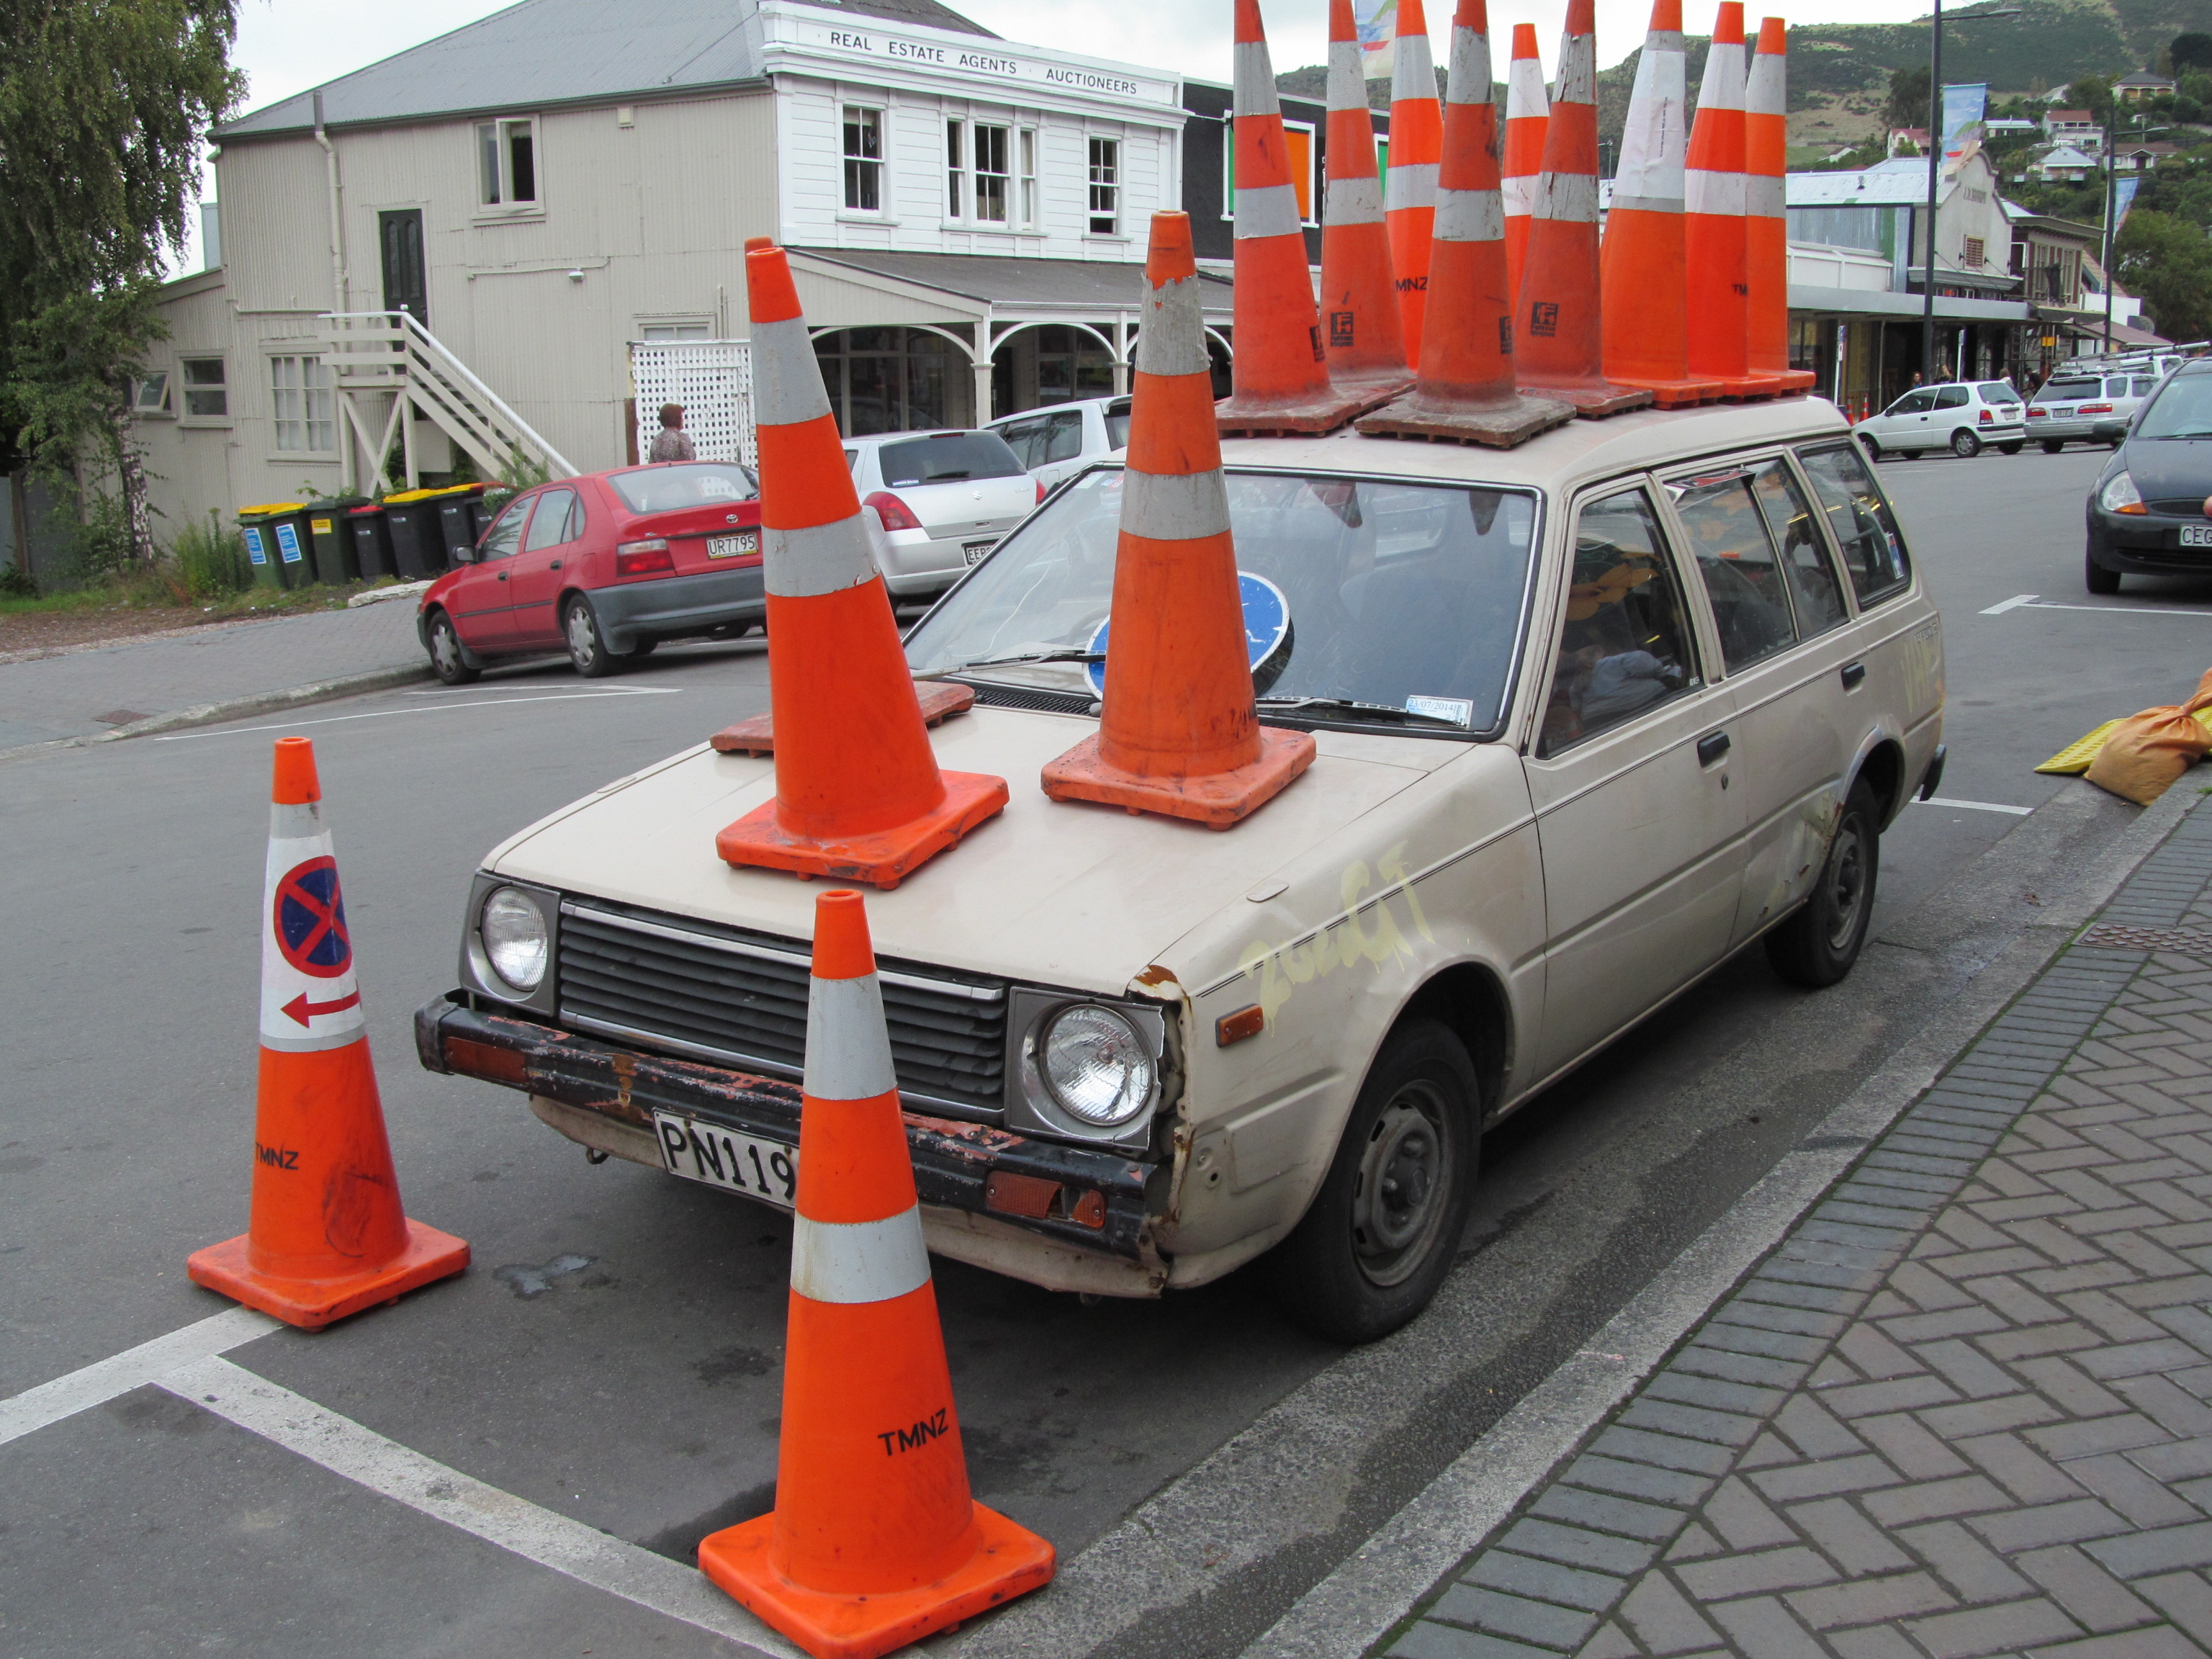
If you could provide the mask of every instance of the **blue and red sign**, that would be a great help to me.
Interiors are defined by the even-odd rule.
[[[335,860],[326,855],[304,861],[288,872],[277,884],[273,915],[276,944],[286,962],[300,972],[319,978],[336,978],[351,967],[352,955]]]

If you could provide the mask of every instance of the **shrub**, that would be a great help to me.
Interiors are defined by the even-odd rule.
[[[252,584],[252,569],[241,533],[234,528],[225,530],[211,511],[205,525],[190,524],[179,534],[173,552],[176,570],[190,597],[198,599],[218,599],[245,590]]]

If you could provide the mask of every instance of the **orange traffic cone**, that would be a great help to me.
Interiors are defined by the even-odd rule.
[[[1680,0],[1655,0],[1648,35],[1635,74],[1600,256],[1604,373],[1613,380],[1651,390],[1660,407],[1682,407],[1718,399],[1723,391],[1720,382],[1688,378],[1683,210],[1683,183],[1687,135],[1686,68]]]
[[[1528,250],[1518,293],[1517,372],[1521,386],[1572,404],[1580,416],[1600,417],[1652,403],[1650,391],[1609,382],[1603,373],[1600,293],[1594,0],[1570,0],[1546,137],[1543,167],[1531,209]]]
[[[1324,222],[1322,235],[1322,306],[1327,363],[1332,383],[1341,390],[1395,394],[1412,384],[1413,374],[1407,362],[1376,159],[1373,120],[1366,99],[1361,50],[1351,0],[1331,0]]]
[[[1234,92],[1235,205],[1232,394],[1215,409],[1220,434],[1320,433],[1332,430],[1389,396],[1388,390],[1356,392],[1332,386],[1315,298],[1303,224],[1258,0],[1236,0]]]
[[[1505,245],[1510,293],[1517,299],[1523,273],[1530,221],[1537,181],[1541,173],[1550,110],[1534,25],[1523,23],[1515,25],[1508,82],[1502,180]]]
[[[1054,800],[1086,800],[1229,828],[1272,798],[1310,767],[1316,750],[1312,734],[1258,725],[1218,438],[1215,432],[1189,217],[1177,210],[1154,213],[1146,277],[1150,289],[1139,335],[1100,726],[1097,732],[1042,768],[1042,787]]]
[[[248,1233],[198,1251],[187,1259],[191,1280],[301,1328],[317,1329],[467,1267],[471,1246],[404,1215],[376,1085],[331,835],[321,819],[318,778],[310,740],[292,736],[276,740],[263,917],[259,1070]]]
[[[1442,131],[1442,117],[1422,0],[1398,0],[1394,40],[1394,65],[1388,170],[1384,179],[1386,218],[1406,361],[1418,366],[1420,354]]]
[[[1776,375],[1784,393],[1802,392],[1814,386],[1815,374],[1790,368],[1789,351],[1786,193],[1787,27],[1781,18],[1765,18],[1746,82],[1746,125],[1747,367],[1752,374]]]
[[[1687,336],[1689,373],[1698,379],[1718,379],[1730,399],[1771,396],[1782,388],[1778,376],[1753,374],[1749,368],[1744,130],[1745,46],[1741,0],[1721,0],[1705,70],[1686,161],[1685,240],[1688,308]]]
[[[1006,806],[1009,792],[1001,778],[938,769],[884,583],[872,557],[857,497],[784,252],[773,245],[746,253],[769,632],[776,797],[719,832],[715,848],[725,862],[868,883],[887,889]]]
[[[699,1568],[728,1595],[820,1659],[874,1659],[1049,1582],[1056,1562],[1052,1545],[971,1498],[864,904],[860,893],[839,889],[819,896],[810,990],[775,1510],[708,1536],[698,1547]]]
[[[1356,423],[1361,433],[1455,439],[1508,447],[1572,418],[1574,410],[1565,402],[1521,396],[1516,388],[1511,300],[1507,281],[1486,0],[1459,0],[1449,54],[1449,74],[1430,272],[1434,304],[1429,317],[1415,391]]]

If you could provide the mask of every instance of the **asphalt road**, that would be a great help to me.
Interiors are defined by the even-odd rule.
[[[270,738],[293,730],[315,737],[394,1146],[410,1212],[473,1242],[471,1273],[318,1336],[280,1331],[231,1351],[237,1365],[491,1486],[669,1558],[772,1500],[788,1227],[771,1214],[618,1161],[593,1168],[507,1091],[422,1073],[412,1058],[411,1009],[453,981],[460,902],[483,851],[539,814],[766,705],[763,653],[745,645],[669,648],[620,680],[580,683],[562,667],[511,669],[471,688],[386,693],[267,720],[0,763],[0,1400],[217,1312],[226,1304],[185,1282],[185,1255],[243,1226],[254,1060],[253,1004]],[[1937,1008],[2133,810],[2030,768],[2103,718],[2185,696],[2212,656],[2212,584],[2130,579],[2117,599],[2088,599],[2080,579],[2080,504],[2102,453],[1885,464],[1881,469],[1945,614],[1951,705],[1945,797],[1980,806],[1912,806],[1885,842],[1876,942],[1850,982],[1814,996],[1781,987],[1753,951],[1492,1135],[1462,1265],[1431,1315],[1391,1341],[1348,1354],[1291,1326],[1245,1274],[1159,1304],[1084,1304],[941,1262],[937,1280],[976,1494],[1053,1539],[1090,1589],[1042,1596],[933,1646],[950,1653],[1232,1654],[1564,1358]],[[13,1655],[733,1652],[709,1633],[493,1547],[161,1389],[141,1388],[0,1446],[0,1652]],[[1133,1525],[1187,1573],[1115,1567]]]

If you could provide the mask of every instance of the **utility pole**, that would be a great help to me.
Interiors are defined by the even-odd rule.
[[[2105,147],[2104,162],[2105,181],[2102,247],[2103,289],[2105,301],[2104,348],[2108,356],[2113,349],[2113,281],[2112,271],[2114,231],[2113,223],[2116,193],[2116,174],[2113,123],[2113,101],[2108,100],[2104,118]]]
[[[1934,0],[1931,34],[1929,116],[1926,134],[1928,147],[1928,169],[1923,283],[1923,330],[1921,384],[1935,385],[1936,340],[1935,314],[1936,228],[1943,139],[1942,136],[1942,0]]]

